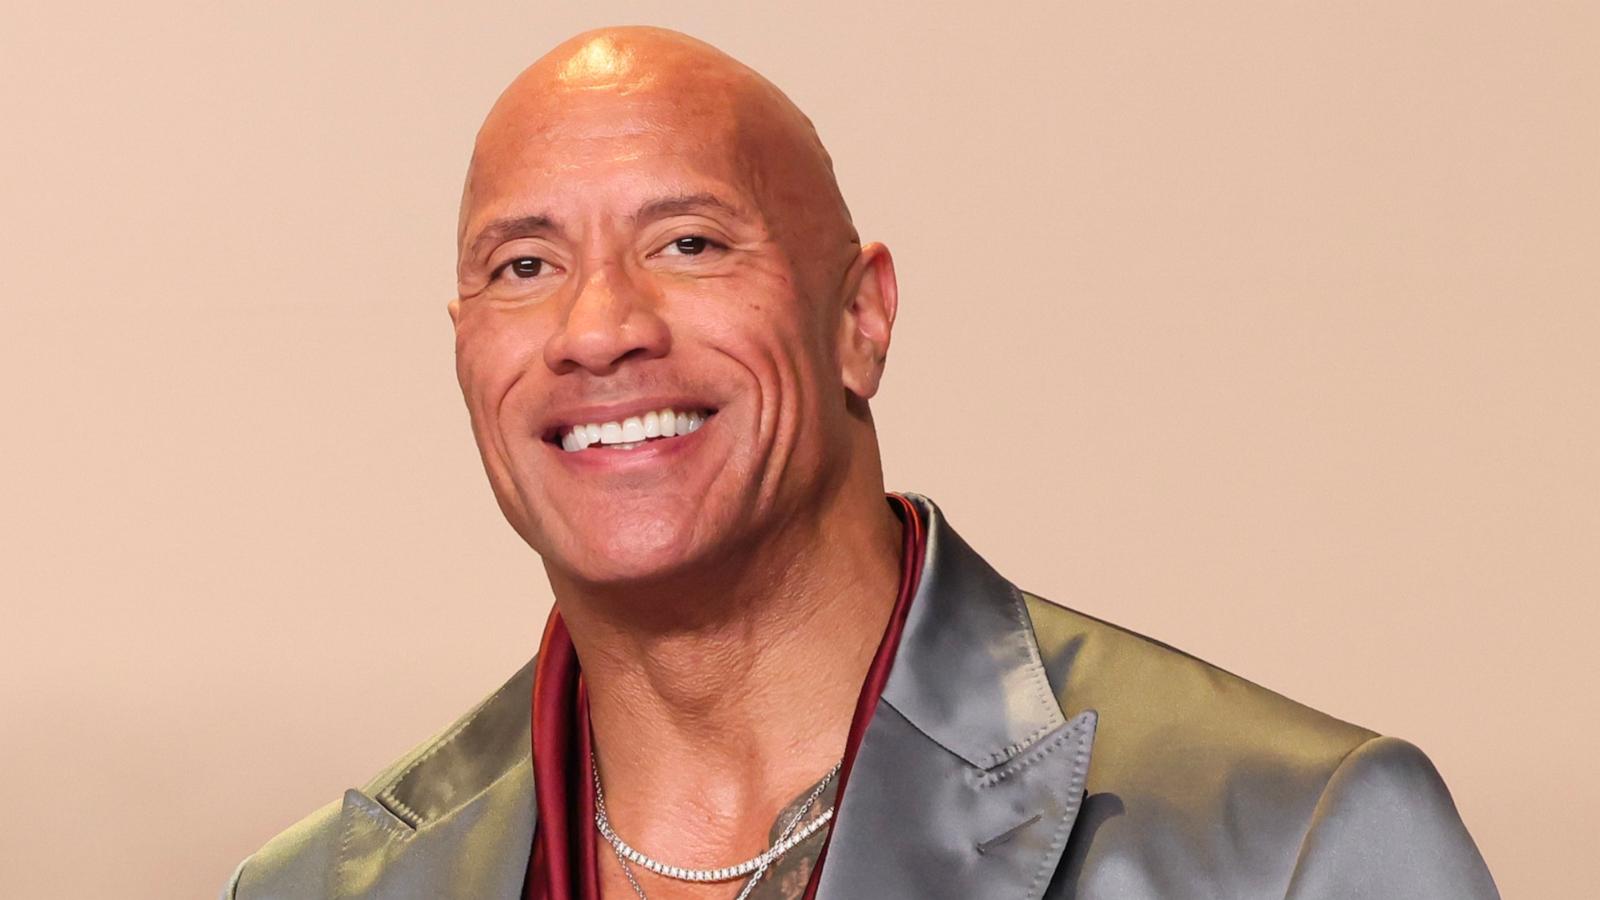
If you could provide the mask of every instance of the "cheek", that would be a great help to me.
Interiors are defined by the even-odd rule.
[[[825,429],[817,425],[828,420],[827,404],[841,393],[832,389],[839,381],[835,367],[830,368],[831,345],[819,328],[808,300],[795,294],[787,280],[762,285],[764,289],[721,298],[721,315],[704,327],[717,329],[714,340],[753,377],[759,397],[758,443],[776,458],[800,463],[804,469],[815,463],[819,445],[826,441]]]
[[[764,374],[774,368],[785,371],[808,370],[819,348],[813,315],[809,315],[809,302],[797,293],[796,285],[787,271],[774,264],[745,266],[736,277],[719,280],[677,307],[688,316],[675,330],[695,330],[713,344],[722,346],[729,354]]]
[[[531,371],[530,366],[542,365],[539,359],[542,342],[535,316],[531,310],[506,311],[482,309],[463,313],[456,330],[456,370],[465,400],[475,419],[492,420],[505,393],[521,374]]]
[[[505,399],[523,376],[534,371],[528,367],[543,364],[538,355],[542,344],[532,310],[501,310],[481,308],[463,312],[457,322],[455,346],[457,375],[469,413],[473,434],[497,503],[515,530],[532,544],[525,504],[514,473],[508,444]],[[516,415],[510,414],[513,425]]]
[[[784,391],[783,405],[810,408],[827,401],[825,394],[831,382],[838,380],[831,360],[834,349],[826,334],[821,333],[804,297],[762,300],[759,309],[751,309],[741,332],[749,354],[768,369],[767,374],[778,379],[780,388]]]

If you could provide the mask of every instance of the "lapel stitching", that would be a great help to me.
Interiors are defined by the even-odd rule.
[[[1043,759],[1069,743],[1076,743],[1077,757],[1073,762],[1075,774],[1080,764],[1086,769],[1088,758],[1088,747],[1081,742],[1086,733],[1092,735],[1096,717],[1094,711],[1087,711],[1075,717],[1067,728],[1054,738],[1036,747],[1025,756],[1014,760],[1002,768],[986,770],[977,776],[977,787],[984,788],[999,784]]]
[[[369,866],[369,877],[373,856],[386,853],[392,841],[404,845],[414,836],[415,830],[375,800],[359,791],[352,789],[345,792],[342,815],[343,819],[333,886],[334,897],[354,897],[365,893],[370,878],[364,878],[356,871],[359,866]]]
[[[1098,715],[1092,710],[1080,713],[1062,735],[1015,765],[995,774],[995,783],[1064,746],[1072,747],[1071,773],[1065,792],[1064,808],[1047,850],[1029,885],[1026,896],[1038,897],[1056,870],[1078,815],[1085,793],[1084,789]]]
[[[1001,747],[980,761],[983,768],[990,769],[1011,759],[1047,734],[1065,723],[1065,718],[1049,684],[1022,594],[1015,586],[1007,583],[1010,612],[1020,634],[1027,636],[1024,643],[1027,659],[1021,667],[1029,677],[1039,709],[1044,711],[1039,726],[1013,743]]]

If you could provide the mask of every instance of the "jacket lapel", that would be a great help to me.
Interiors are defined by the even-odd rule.
[[[366,791],[346,791],[340,821],[340,848],[331,877],[333,898],[520,897],[534,829],[534,794],[528,735],[533,666],[531,662],[490,698],[413,759],[405,760],[373,781]]]
[[[865,735],[835,822],[818,895],[825,900],[871,897],[883,900],[968,900],[973,897],[1040,898],[1056,870],[1081,805],[1097,717],[1090,709],[1067,721],[1049,685],[1022,597],[954,532],[928,498],[907,493],[929,525],[924,568],[883,698]]]

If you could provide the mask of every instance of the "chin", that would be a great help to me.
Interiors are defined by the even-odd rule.
[[[637,520],[619,527],[616,523],[595,526],[596,530],[588,533],[568,533],[561,542],[566,552],[556,554],[556,563],[576,579],[595,585],[616,585],[657,580],[670,577],[691,566],[700,555],[694,545],[695,531],[687,521]]]

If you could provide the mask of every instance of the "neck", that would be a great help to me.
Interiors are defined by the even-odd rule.
[[[792,517],[736,555],[738,564],[634,593],[624,605],[615,599],[557,589],[558,604],[580,659],[588,692],[594,739],[613,823],[631,841],[680,853],[679,859],[727,859],[730,850],[760,849],[776,813],[839,761],[864,678],[888,621],[900,579],[901,526],[879,488],[842,493],[813,515]],[[686,818],[701,824],[683,828]]]

